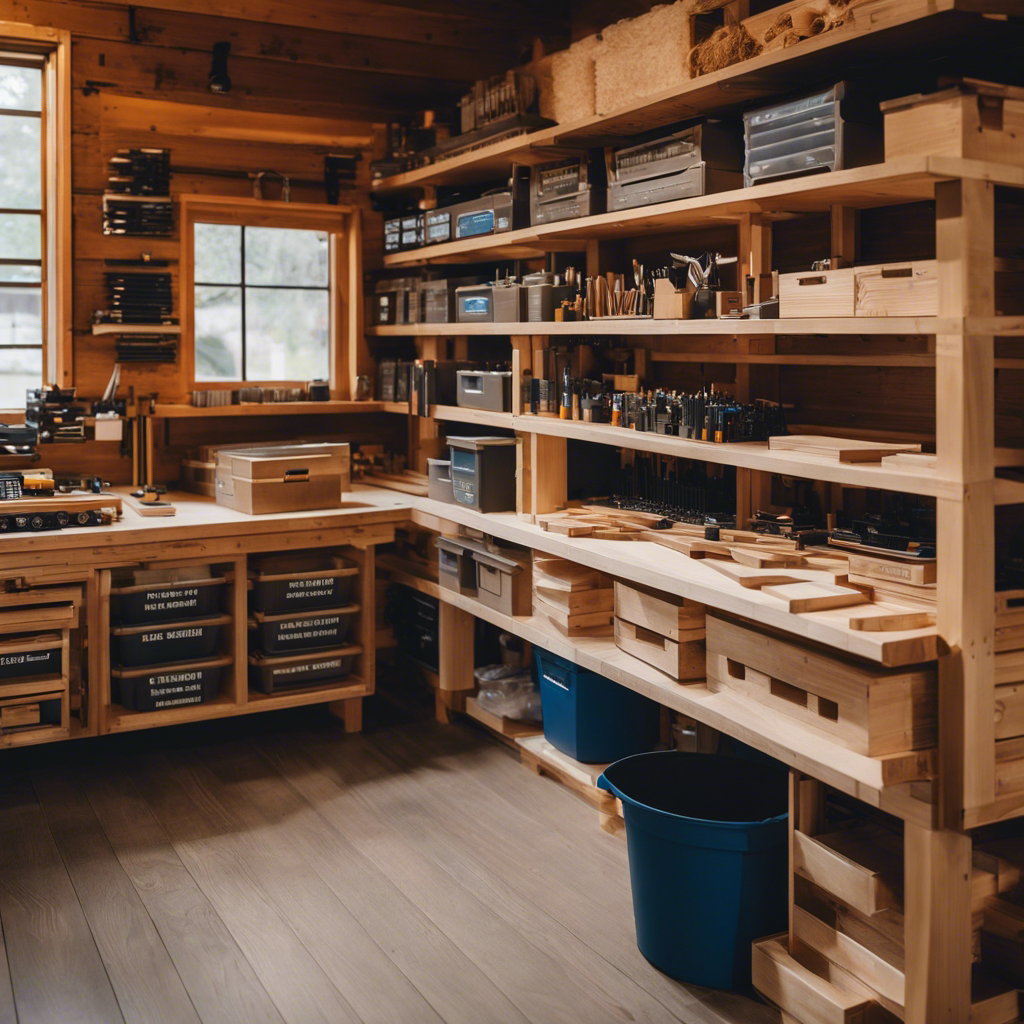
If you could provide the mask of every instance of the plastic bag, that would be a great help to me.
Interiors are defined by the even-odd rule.
[[[534,705],[539,706],[539,696],[530,670],[507,665],[491,665],[476,670],[475,677],[478,685],[477,702],[481,709],[497,716],[519,719],[539,720],[531,716],[535,713]],[[535,695],[537,699],[531,702],[531,695]]]

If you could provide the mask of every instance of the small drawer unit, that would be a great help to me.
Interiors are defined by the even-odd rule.
[[[460,370],[457,374],[457,404],[462,407],[499,412],[511,412],[512,374],[507,371],[478,371]]]
[[[126,709],[147,712],[202,703],[212,700],[220,691],[223,670],[232,663],[228,656],[169,665],[112,669],[112,697]]]
[[[257,647],[268,655],[279,655],[328,649],[340,646],[347,640],[360,609],[358,605],[350,605],[339,608],[315,610],[301,613],[271,614],[259,612],[254,613],[251,630],[255,635]]]
[[[608,763],[636,754],[652,750],[658,744],[660,732],[660,708],[657,703],[598,674],[584,669],[554,654],[535,649],[536,670],[541,694],[545,738],[561,752],[583,763]]]
[[[409,658],[436,672],[439,664],[439,603],[437,599],[402,585],[393,585],[388,589],[385,613],[385,620],[393,626],[399,650]]]
[[[476,568],[476,580],[477,598],[480,602],[508,616],[529,616],[532,611],[531,579],[532,575],[532,553],[529,549],[501,548],[495,551],[477,550],[472,553]]]
[[[111,659],[113,664],[126,667],[137,667],[169,664],[211,658],[217,650],[223,630],[232,620],[230,615],[222,614],[217,616],[152,625],[117,626],[111,629]]]
[[[64,633],[51,632],[47,633],[6,636],[0,637],[0,685],[27,677],[44,676],[61,676],[67,659],[65,651],[67,640]]]
[[[249,655],[249,688],[268,694],[314,686],[333,685],[348,678],[361,648],[352,645],[338,648],[277,657],[270,657],[258,652]]]
[[[451,465],[451,460],[433,459],[427,458],[428,476],[427,495],[430,499],[448,503],[455,503],[455,497],[452,484]]]
[[[360,570],[351,559],[335,555],[299,555],[294,557],[282,556],[252,560],[250,602],[252,609],[269,614],[277,614],[346,606],[351,599]]]
[[[438,536],[436,542],[438,553],[438,577],[440,586],[461,594],[477,596],[477,567],[473,556],[482,548],[466,541]]]
[[[496,437],[448,437],[451,456],[451,472],[453,489],[456,502],[484,513],[514,511],[516,507],[516,439]]]

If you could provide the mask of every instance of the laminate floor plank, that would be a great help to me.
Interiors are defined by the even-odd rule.
[[[17,1018],[4,938],[2,923],[0,921],[0,1024],[16,1024]]]
[[[51,767],[32,772],[33,783],[49,827],[80,902],[127,1024],[152,1022],[154,1007],[159,1007],[161,1024],[200,1024],[199,1017],[146,908],[118,860],[100,824],[79,785],[61,768]]]
[[[5,774],[0,789],[0,919],[3,923],[8,963],[18,1019],[23,1024],[115,1024],[124,1020],[79,901],[28,778],[24,773]]]
[[[381,947],[448,1024],[527,1024],[527,1020],[480,969],[456,947],[380,870],[325,821],[309,803],[250,744],[233,744],[204,750],[203,761],[218,783],[215,796],[235,814],[257,827],[273,827],[277,840],[302,853],[306,860]]]
[[[222,840],[232,825],[227,819],[212,821],[174,781],[166,757],[155,754],[130,759],[128,772],[144,799],[168,835],[175,850],[234,937],[287,1024],[358,1024],[359,1018],[302,943],[243,859]]]
[[[264,819],[246,800],[236,800],[192,751],[168,754],[169,780],[190,797],[211,828],[224,821],[229,826],[218,842],[249,871],[328,978],[364,1024],[392,1024],[396,1021],[414,1021],[428,1024],[444,1023],[417,989],[378,945],[334,892],[309,865],[304,854],[283,836],[283,830],[292,828],[289,821],[281,827]],[[375,986],[367,986],[366,978],[375,978]]]
[[[420,801],[419,810],[432,818],[438,842],[449,845],[449,862],[491,889],[496,884],[514,891],[526,907],[544,907],[558,924],[567,928],[625,976],[642,980],[642,987],[691,1024],[724,1024],[738,1020],[755,1024],[771,1024],[779,1019],[776,1011],[738,994],[678,984],[648,964],[633,941],[623,941],[623,920],[633,920],[626,843],[599,830],[596,811],[555,781],[526,770],[514,756],[479,756],[478,739],[456,736],[456,730],[420,725],[416,732],[400,725],[388,730],[388,744],[369,747],[368,756],[393,762],[399,770],[394,785],[408,785],[417,775],[431,799]],[[337,763],[337,747],[305,736],[304,747]],[[543,873],[515,870],[532,853],[548,865]],[[435,771],[417,771],[420,765],[430,765]]]
[[[370,786],[351,786],[305,757],[300,746],[269,740],[260,744],[274,765],[337,831],[375,863],[452,941],[483,970],[533,1024],[603,1024],[628,1020],[628,1013],[596,994],[583,978],[542,951],[529,936],[522,935],[491,912],[489,907],[436,863],[431,849],[385,822],[386,809]]]
[[[226,926],[174,850],[164,830],[151,813],[149,807],[117,767],[111,766],[84,772],[84,792],[120,864],[142,900],[204,1024],[283,1024],[283,1019]]]

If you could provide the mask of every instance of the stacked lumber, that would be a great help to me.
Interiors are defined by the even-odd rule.
[[[611,636],[613,632],[614,602],[613,580],[606,574],[564,559],[545,556],[535,552],[533,566],[533,613],[550,621],[565,637],[600,637]]]

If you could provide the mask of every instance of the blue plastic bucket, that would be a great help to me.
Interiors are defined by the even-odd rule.
[[[655,967],[677,980],[720,989],[747,989],[750,984],[751,945],[754,940],[787,927],[788,872],[788,791],[786,766],[715,755],[664,751],[638,754],[609,765],[596,784],[623,802],[638,949]]]

